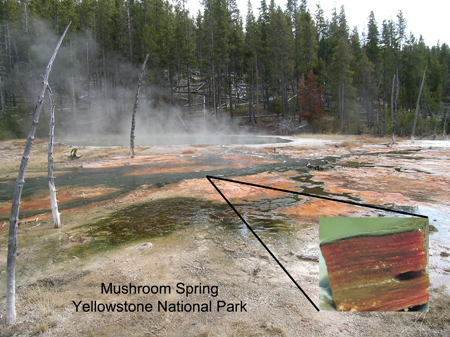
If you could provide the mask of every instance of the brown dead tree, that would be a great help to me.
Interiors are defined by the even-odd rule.
[[[43,77],[43,85],[34,111],[32,124],[27,139],[13,195],[10,221],[7,262],[6,289],[6,325],[10,325],[14,324],[16,320],[15,301],[15,269],[17,253],[17,235],[19,208],[21,195],[24,183],[24,179],[25,173],[30,156],[31,149],[34,139],[36,129],[45,94],[48,84],[48,80],[52,65],[55,59],[60,46],[71,23],[70,22],[59,40],[47,66],[45,75]]]
[[[138,81],[138,83],[135,101],[132,117],[131,131],[130,138],[130,157],[134,159],[134,154],[135,126],[135,118],[137,110],[138,105],[139,93],[140,88],[142,79],[145,69],[146,64],[149,56],[149,54],[147,54],[141,69]]]

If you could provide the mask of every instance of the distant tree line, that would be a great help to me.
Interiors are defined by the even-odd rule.
[[[369,14],[367,34],[360,34],[355,27],[350,31],[343,8],[333,10],[328,20],[319,4],[313,13],[307,7],[306,0],[288,0],[284,10],[272,1],[261,0],[258,17],[254,14],[249,0],[245,24],[234,0],[202,0],[203,11],[192,16],[187,9],[185,0],[126,0],[1,0],[0,8],[0,137],[21,136],[20,122],[26,120],[37,96],[33,83],[38,83],[41,69],[39,54],[45,54],[46,32],[40,21],[45,21],[55,36],[60,35],[68,23],[72,22],[61,57],[50,80],[55,97],[56,113],[66,116],[67,125],[80,123],[87,114],[101,106],[102,118],[113,121],[125,115],[131,116],[132,102],[126,90],[135,91],[139,66],[149,53],[146,73],[147,101],[155,106],[162,102],[182,101],[188,114],[201,96],[212,115],[234,117],[245,112],[251,122],[256,124],[258,111],[294,121],[297,125],[305,122],[315,132],[370,132],[377,135],[389,134],[393,131],[398,135],[411,135],[416,107],[420,106],[416,132],[442,135],[449,121],[450,93],[450,50],[447,44],[427,46],[422,39],[407,34],[407,22],[400,10],[396,18],[378,23],[373,12]],[[419,106],[417,100],[425,68],[426,76]]]

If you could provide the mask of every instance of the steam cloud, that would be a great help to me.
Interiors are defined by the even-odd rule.
[[[97,138],[107,135],[129,135],[131,126],[131,118],[135,100],[140,65],[133,65],[115,55],[102,50],[89,33],[82,35],[69,33],[60,49],[53,65],[49,81],[55,96],[56,114],[56,123],[55,132],[59,138],[73,139],[77,137]],[[140,90],[138,109],[136,117],[136,138],[138,145],[140,137],[183,133],[187,132],[193,135],[213,133],[239,133],[239,128],[235,126],[230,130],[231,123],[219,123],[212,117],[210,109],[206,108],[206,114],[202,105],[203,96],[191,95],[193,101],[198,104],[197,113],[193,116],[173,101],[169,87],[158,87],[148,84],[155,75],[148,66]],[[27,94],[26,99],[31,111],[36,102],[41,82],[41,77],[59,38],[45,21],[33,18],[30,25],[32,32],[36,37],[29,49],[29,61],[26,69],[16,69],[16,73]],[[50,103],[46,100],[38,131],[41,136],[47,134]]]

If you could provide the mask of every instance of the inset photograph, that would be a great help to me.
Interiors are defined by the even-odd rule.
[[[320,291],[319,307],[321,311],[428,311],[429,289],[428,254],[428,219],[422,218],[319,218],[320,259],[319,282]]]

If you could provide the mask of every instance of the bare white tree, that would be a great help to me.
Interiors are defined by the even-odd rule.
[[[395,84],[396,80],[396,74],[394,73],[392,84],[391,99],[391,142],[390,144],[391,146],[395,144],[396,143],[395,134],[396,123],[394,107],[394,93],[396,88]]]
[[[30,156],[31,149],[34,139],[36,129],[45,94],[48,84],[48,80],[52,65],[62,42],[71,23],[70,22],[59,40],[47,66],[45,75],[43,77],[43,85],[34,111],[32,124],[27,139],[14,191],[13,196],[10,220],[7,263],[6,288],[6,325],[10,325],[14,324],[16,320],[15,301],[15,269],[17,253],[17,235],[19,208],[21,195],[24,183],[24,179],[25,173]]]
[[[54,127],[54,116],[55,108],[53,94],[50,86],[48,84],[48,90],[51,109],[50,119],[49,126],[49,132],[48,155],[48,174],[50,197],[51,207],[54,225],[57,229],[61,226],[60,219],[60,215],[58,211],[58,208],[56,196],[56,190],[54,182],[53,171],[53,149]]]
[[[420,89],[416,106],[416,110],[415,115],[412,132],[411,136],[411,140],[413,144],[414,142],[415,131],[417,120],[417,115],[418,117],[420,99],[424,83],[426,72],[427,67],[425,67]]]
[[[450,104],[449,107],[448,107],[446,112],[445,113],[444,117],[443,134],[443,140],[447,140],[448,139],[446,127],[447,123],[448,116],[450,111]]]

